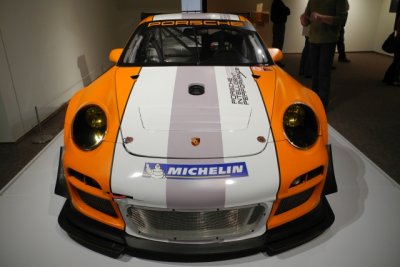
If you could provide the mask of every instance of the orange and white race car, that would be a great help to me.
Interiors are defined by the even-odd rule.
[[[273,255],[295,247],[319,235],[334,222],[334,215],[324,195],[337,191],[328,139],[327,118],[319,97],[314,92],[298,83],[274,63],[282,58],[282,52],[276,49],[266,49],[251,23],[242,16],[222,14],[169,14],[151,16],[141,22],[124,49],[115,49],[110,54],[110,60],[116,64],[90,85],[76,93],[70,101],[66,115],[64,131],[64,146],[61,150],[56,193],[67,198],[59,217],[59,224],[76,241],[96,251],[114,257],[125,253],[181,257],[192,256],[238,255],[260,251]]]

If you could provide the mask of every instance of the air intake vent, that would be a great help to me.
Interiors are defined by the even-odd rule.
[[[78,189],[77,190],[79,195],[82,201],[84,202],[89,206],[101,212],[113,217],[117,217],[117,215],[112,205],[109,200],[103,199],[90,194],[85,192]]]
[[[286,212],[304,203],[309,199],[312,194],[314,190],[314,187],[300,193],[289,197],[282,200],[275,214],[276,215]]]
[[[96,181],[92,178],[85,175],[72,169],[68,169],[68,171],[69,175],[74,177],[84,183],[92,187],[96,188],[101,189],[101,188],[97,181]]]

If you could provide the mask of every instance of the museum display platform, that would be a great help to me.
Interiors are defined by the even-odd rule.
[[[324,233],[315,239],[297,248],[272,257],[262,253],[230,260],[192,263],[168,262],[138,258],[126,255],[118,259],[113,259],[94,252],[73,241],[58,225],[57,218],[65,199],[54,194],[54,190],[58,165],[59,149],[62,144],[63,137],[62,132],[4,188],[0,192],[0,266],[99,266],[247,266],[353,266],[400,266],[400,186],[396,183],[330,126],[329,136],[332,147],[335,171],[339,193],[327,196],[336,216],[334,224]]]

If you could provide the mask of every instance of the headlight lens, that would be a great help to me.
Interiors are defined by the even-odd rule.
[[[312,109],[304,104],[297,103],[288,107],[284,114],[283,121],[283,125],[285,133],[291,144],[298,148],[305,149],[313,145],[316,141],[318,137],[318,125],[317,120],[315,114]]]
[[[72,130],[72,134],[73,140],[78,147],[84,150],[91,150],[95,148],[100,145],[104,138],[106,132],[107,126],[107,119],[104,111],[99,107],[95,105],[89,105],[79,110],[75,117],[73,124]]]

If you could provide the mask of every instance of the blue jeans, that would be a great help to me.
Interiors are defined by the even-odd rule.
[[[322,44],[310,43],[310,57],[312,77],[312,90],[318,94],[326,110],[329,102],[330,89],[331,79],[331,71],[336,45],[336,43],[326,43]]]

